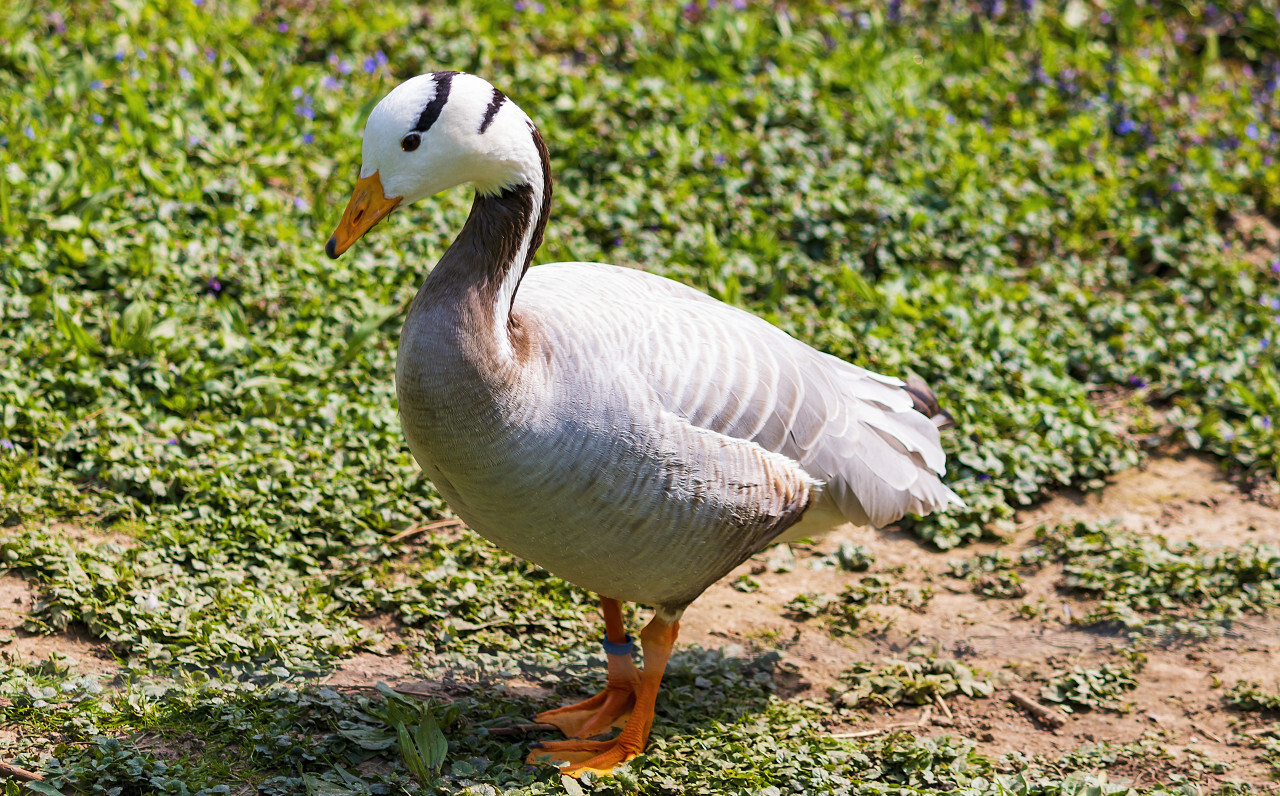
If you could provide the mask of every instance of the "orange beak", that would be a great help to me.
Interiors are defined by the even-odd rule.
[[[335,259],[348,249],[351,245],[393,210],[400,202],[402,197],[386,197],[379,174],[376,170],[372,175],[358,180],[351,198],[335,231],[324,249],[329,257]]]

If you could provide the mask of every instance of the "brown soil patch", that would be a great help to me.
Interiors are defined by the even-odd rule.
[[[336,687],[371,687],[379,681],[395,684],[411,676],[414,670],[408,655],[380,655],[373,653],[360,653],[342,661],[336,669],[322,680],[324,684]]]
[[[1172,540],[1194,541],[1202,545],[1237,545],[1246,542],[1280,545],[1280,515],[1275,506],[1242,493],[1211,460],[1189,456],[1154,459],[1142,468],[1125,472],[1104,490],[1088,494],[1068,490],[1037,508],[1020,515],[1020,523],[1036,525],[1073,519],[1116,519],[1130,529],[1161,535]]]
[[[5,659],[32,662],[46,659],[52,654],[66,655],[69,659],[68,663],[81,673],[90,674],[114,673],[119,669],[106,643],[90,638],[78,628],[73,627],[64,632],[53,635],[33,634],[23,630],[22,625],[39,597],[33,587],[17,575],[0,575],[0,653]]]
[[[1280,617],[1259,621],[1225,638],[1193,645],[1159,646],[1151,650],[1126,714],[1096,711],[1065,715],[1061,728],[1046,727],[1007,700],[1012,689],[1035,697],[1053,672],[1120,662],[1111,650],[1122,640],[1072,627],[1066,622],[1073,607],[1056,592],[1057,569],[1049,567],[1027,581],[1028,596],[1013,600],[988,599],[972,592],[968,583],[949,577],[949,561],[996,549],[1018,550],[1038,525],[1072,519],[1115,519],[1129,529],[1210,546],[1254,542],[1280,545],[1280,510],[1239,491],[1210,460],[1190,456],[1161,458],[1121,475],[1098,494],[1065,493],[1019,516],[1018,531],[1007,544],[983,543],[958,551],[934,552],[907,533],[846,528],[810,549],[797,549],[795,569],[779,573],[764,565],[768,551],[710,588],[684,615],[680,643],[716,648],[733,643],[784,652],[782,692],[820,700],[828,699],[827,690],[854,662],[901,658],[909,647],[921,646],[989,673],[998,686],[994,699],[951,700],[951,718],[935,707],[917,734],[958,733],[978,741],[985,755],[1016,752],[1053,758],[1091,743],[1107,741],[1120,744],[1155,738],[1172,754],[1172,760],[1132,760],[1111,773],[1147,786],[1195,768],[1200,755],[1230,765],[1230,772],[1210,781],[1241,780],[1267,788],[1277,787],[1243,731],[1265,724],[1260,715],[1227,709],[1222,694],[1239,678],[1280,688]],[[783,616],[785,604],[803,592],[837,594],[865,574],[811,566],[846,540],[872,547],[878,559],[869,574],[880,574],[899,588],[932,589],[933,597],[922,611],[895,606],[872,606],[883,625],[854,636],[832,637],[819,620],[797,622]],[[864,714],[865,723],[833,729],[851,731],[920,721],[920,707]],[[1043,601],[1049,615],[1028,621],[1017,616],[1018,604]],[[730,585],[742,574],[751,574],[761,588],[742,594]]]

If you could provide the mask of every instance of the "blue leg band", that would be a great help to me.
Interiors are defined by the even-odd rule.
[[[633,637],[628,634],[623,643],[614,643],[609,640],[607,636],[602,640],[602,645],[606,653],[612,655],[629,655],[634,651]]]

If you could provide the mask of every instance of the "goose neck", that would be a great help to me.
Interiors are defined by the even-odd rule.
[[[516,294],[520,283],[542,241],[547,221],[552,189],[547,150],[538,132],[530,125],[532,142],[537,151],[537,168],[527,170],[523,180],[514,185],[492,192],[478,191],[464,227],[424,284],[410,314],[444,306],[465,316],[457,326],[469,334],[487,337],[499,357],[509,359],[515,355],[512,339],[517,321],[513,311]]]

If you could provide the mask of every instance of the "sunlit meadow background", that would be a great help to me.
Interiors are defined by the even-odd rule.
[[[58,661],[0,666],[4,721],[25,730],[5,753],[81,792],[378,794],[419,787],[391,726],[423,727],[411,705],[305,685],[347,655],[382,644],[415,654],[423,671],[500,672],[592,662],[591,598],[468,535],[395,536],[447,511],[402,444],[393,393],[394,352],[405,303],[463,221],[471,198],[460,189],[397,214],[337,263],[321,252],[358,171],[362,120],[398,80],[440,68],[487,76],[534,118],[548,141],[557,182],[551,225],[538,261],[599,260],[661,272],[758,313],[823,350],[886,373],[917,372],[930,382],[960,427],[947,437],[951,482],[970,509],[906,524],[941,549],[1008,529],[1014,511],[1065,485],[1093,488],[1162,445],[1208,451],[1240,479],[1273,479],[1280,465],[1280,396],[1275,339],[1280,311],[1279,19],[1276,2],[839,2],[549,3],[248,3],[218,0],[15,3],[0,9],[0,556],[41,595],[27,629],[99,640],[123,662],[124,675],[109,686]],[[959,741],[836,742],[822,737],[812,708],[772,698],[754,671],[711,655],[673,672],[664,741],[629,776],[600,787],[656,793],[997,787],[991,761]],[[450,751],[433,789],[562,788],[555,774],[523,767],[518,743],[476,729],[538,706],[486,692],[437,711]],[[161,757],[132,740],[141,731],[199,741]],[[1010,789],[1057,794],[1067,770],[1051,769]],[[718,685],[693,710],[676,707],[699,679]]]

